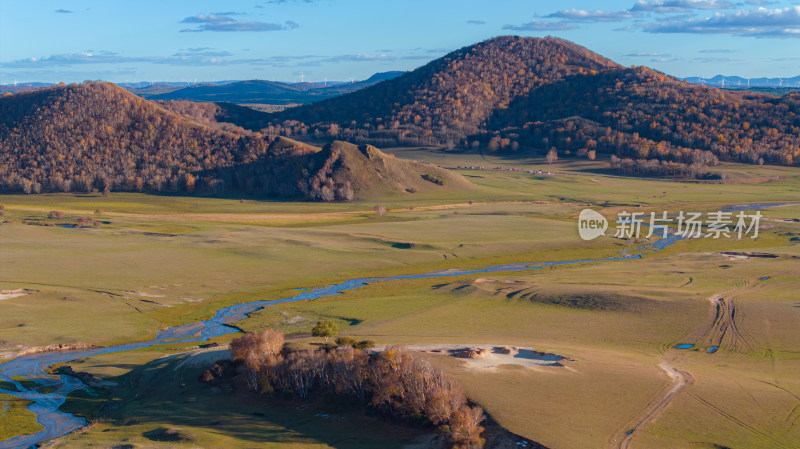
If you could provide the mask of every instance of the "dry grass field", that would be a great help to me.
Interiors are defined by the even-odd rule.
[[[611,448],[800,448],[800,349],[798,343],[800,258],[800,207],[764,208],[760,238],[685,241],[638,259],[568,264],[537,269],[377,282],[333,297],[268,306],[235,325],[244,331],[272,327],[303,336],[319,318],[337,321],[343,334],[387,344],[511,345],[564,355],[564,366],[476,368],[444,353],[429,356],[447,369],[498,423],[510,431],[554,449]],[[595,163],[556,163],[551,176],[504,170],[460,170],[476,188],[412,200],[401,196],[347,204],[285,203],[249,198],[195,198],[133,194],[0,196],[6,212],[0,231],[0,291],[23,291],[24,295],[0,299],[0,357],[8,360],[26,348],[61,343],[113,344],[150,339],[161,329],[207,318],[231,304],[291,297],[306,289],[353,279],[479,268],[501,264],[601,259],[641,253],[640,243],[604,237],[588,242],[577,237],[577,213],[589,205],[610,217],[620,211],[715,211],[732,204],[793,201],[800,197],[800,172],[786,168],[722,165],[734,177],[782,176],[771,183],[708,184],[610,177]],[[174,369],[195,342],[90,357],[70,364],[112,384],[73,394],[65,407],[97,421],[76,434],[59,439],[53,447],[231,447],[320,448],[402,447],[420,437],[420,431],[344,412],[340,421],[319,416],[328,413],[318,403],[298,411],[292,402],[258,402],[212,393],[196,382],[197,369]],[[395,148],[396,155],[452,167],[476,164],[549,170],[542,160],[518,161]],[[644,424],[638,422],[674,385],[664,365],[688,374],[692,379]],[[2,416],[18,434],[33,431],[32,415],[14,403]],[[66,227],[88,215],[103,224],[89,229]],[[51,209],[65,212],[57,221],[46,217]],[[377,203],[389,209],[384,215],[372,210]],[[55,227],[23,224],[52,221]],[[691,349],[674,349],[680,343],[695,344]],[[224,345],[231,335],[215,339]]]

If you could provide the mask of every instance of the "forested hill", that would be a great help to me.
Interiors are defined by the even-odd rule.
[[[487,122],[485,135],[474,136],[471,144],[491,151],[518,152],[525,148],[537,148],[584,157],[597,152],[615,155],[614,165],[629,174],[682,175],[702,175],[706,166],[726,160],[748,163],[796,165],[800,162],[800,96],[788,95],[780,98],[749,92],[733,92],[690,84],[645,67],[627,69],[616,69],[593,75],[579,75],[535,89],[525,96],[518,98],[505,109],[497,110]]]
[[[404,75],[344,96],[284,111],[275,115],[275,121],[296,120],[309,124],[322,123],[335,123],[356,132],[366,130],[377,139],[384,138],[388,141],[434,135],[438,138],[459,140],[464,135],[475,133],[493,111],[507,107],[509,102],[536,87],[563,79],[571,75],[620,67],[611,61],[570,42],[554,38],[537,39],[506,36],[497,38],[460,49]]]
[[[399,145],[440,145],[455,149],[466,149],[524,155],[537,154],[589,157],[604,153],[616,156],[614,166],[629,174],[681,175],[700,176],[720,160],[791,165],[800,165],[800,102],[797,94],[779,98],[751,92],[734,92],[687,83],[645,67],[626,68],[573,43],[554,38],[529,38],[505,36],[462,48],[402,76],[355,93],[251,120],[246,125],[270,133],[286,135],[308,134],[382,146]]]
[[[434,167],[425,167],[397,160],[372,147],[336,143],[320,150],[283,137],[266,136],[229,125],[219,128],[213,119],[201,124],[202,114],[194,111],[198,121],[191,120],[138,97],[115,85],[101,82],[91,82],[78,85],[64,85],[0,97],[0,191],[29,193],[50,192],[127,191],[205,193],[243,192],[277,197],[328,201],[353,199],[388,192],[410,193],[426,189],[463,187],[456,176]],[[369,162],[384,158],[393,160],[379,165]],[[379,175],[375,173],[379,168],[386,171]],[[381,179],[380,185],[369,180]],[[402,179],[395,174],[405,172]]]

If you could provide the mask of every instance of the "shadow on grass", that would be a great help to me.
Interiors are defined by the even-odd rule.
[[[323,400],[305,403],[294,399],[282,399],[246,392],[243,387],[228,392],[197,380],[204,368],[185,368],[175,371],[175,366],[182,358],[176,358],[157,360],[136,368],[126,375],[107,379],[120,385],[113,390],[93,389],[72,394],[62,410],[84,416],[91,420],[97,419],[113,426],[106,432],[85,432],[81,437],[86,443],[106,441],[110,438],[131,443],[144,440],[170,443],[185,442],[207,447],[248,447],[265,443],[304,444],[324,444],[338,449],[395,448],[399,449],[424,433],[431,433],[432,429],[417,429],[389,422],[367,414],[363,406],[340,403],[332,404]],[[131,365],[119,364],[120,369]]]

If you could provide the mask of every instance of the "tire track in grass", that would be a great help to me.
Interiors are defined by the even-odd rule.
[[[707,408],[713,411],[724,418],[742,428],[758,436],[773,445],[774,448],[778,448],[797,449],[775,439],[756,428],[746,423],[740,419],[730,414],[694,393],[688,392],[689,395]]]
[[[629,449],[634,435],[650,423],[655,421],[660,413],[668,407],[672,400],[688,386],[694,382],[693,378],[688,372],[682,371],[665,362],[658,366],[664,370],[671,380],[670,384],[657,395],[645,408],[643,413],[632,426],[628,426],[619,444],[614,444],[614,440],[612,440],[612,447],[620,449]]]
[[[692,384],[694,380],[690,373],[677,368],[689,355],[680,349],[672,348],[662,357],[662,363],[658,366],[666,372],[671,381],[668,386],[662,389],[644,408],[638,416],[628,421],[625,426],[616,430],[609,441],[609,448],[614,449],[629,449],[634,436],[648,424],[656,421],[661,413],[666,409],[676,396]],[[708,346],[717,351],[722,348],[738,352],[744,352],[755,347],[739,329],[736,323],[737,315],[733,297],[725,298],[730,292],[740,292],[744,289],[739,288],[731,291],[709,297],[710,307],[709,318],[706,323],[686,337],[686,341],[694,341],[696,345]],[[765,438],[769,438],[763,433],[721,410],[716,409],[721,414],[734,420],[745,429]],[[777,447],[788,447],[777,441]],[[704,401],[691,392],[690,394],[699,400]],[[743,290],[751,290],[753,287],[747,287]]]

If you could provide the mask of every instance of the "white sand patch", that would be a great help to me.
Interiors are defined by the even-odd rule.
[[[37,290],[23,289],[9,289],[7,290],[0,290],[0,300],[3,300],[15,298],[27,295],[38,292]]]
[[[166,296],[164,295],[157,295],[139,291],[124,291],[124,293],[142,297],[155,298],[162,298]]]
[[[530,368],[553,367],[564,367],[563,362],[573,361],[560,355],[537,351],[531,348],[500,345],[475,344],[471,345],[457,344],[415,344],[402,346],[411,351],[446,355],[462,359],[469,367],[482,369],[495,368],[502,365],[517,365]],[[388,345],[378,345],[375,350],[384,350]]]
[[[191,297],[182,297],[181,299],[188,302],[194,302],[192,303],[200,302],[204,301],[204,299]]]

